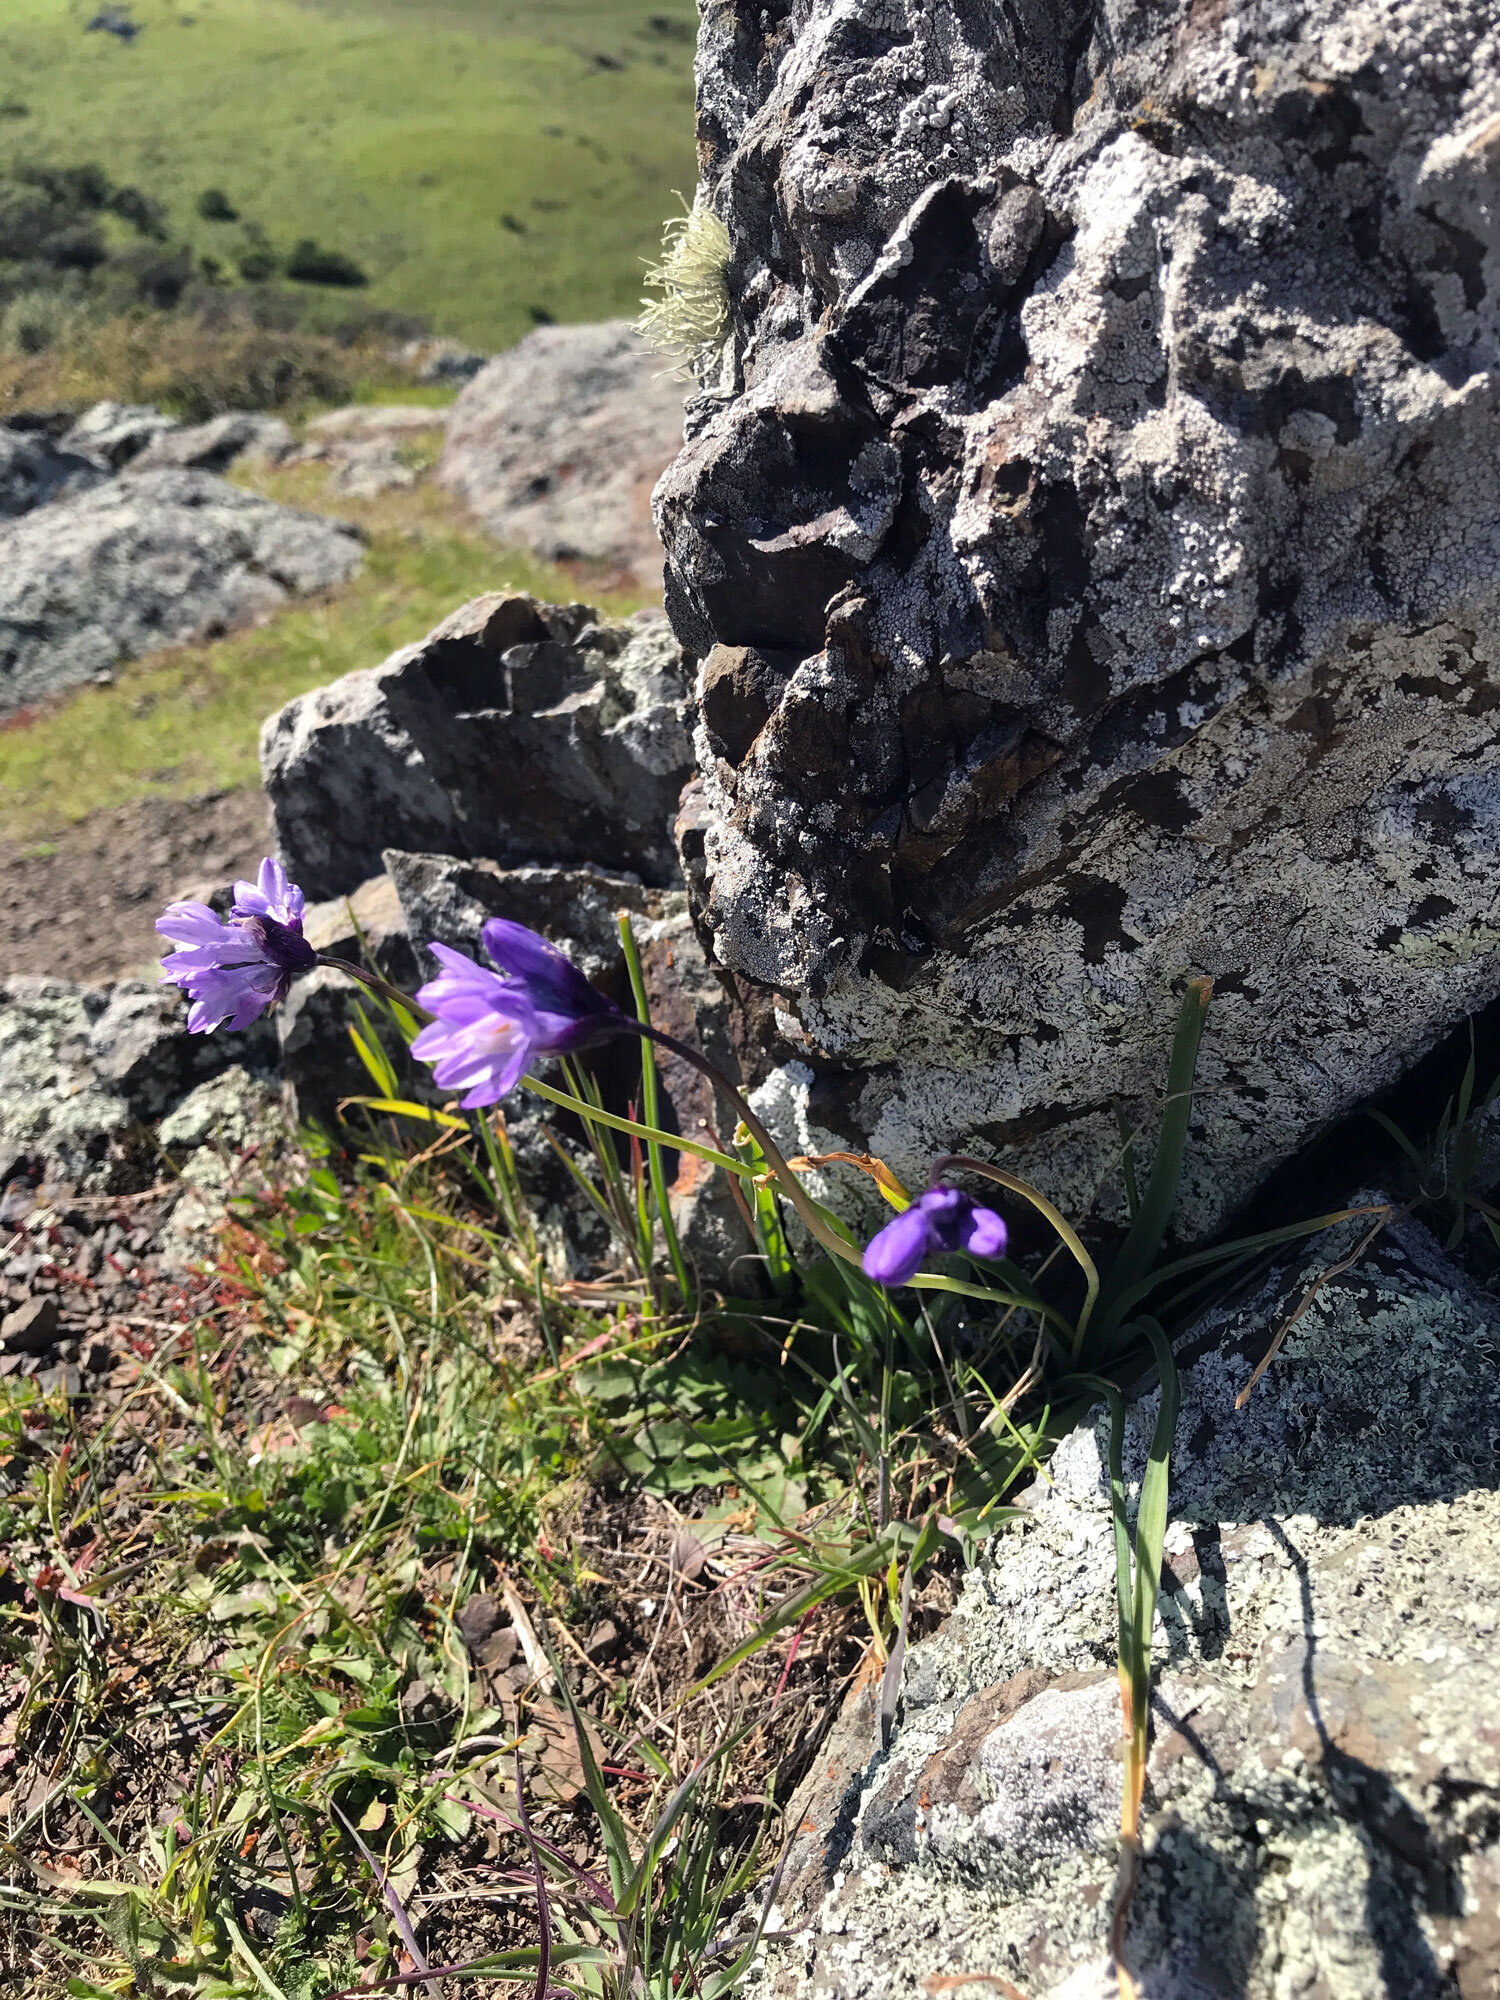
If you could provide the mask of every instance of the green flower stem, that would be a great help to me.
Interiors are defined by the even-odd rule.
[[[708,1059],[690,1045],[647,1022],[636,1023],[640,1033],[672,1051],[699,1071],[728,1101],[751,1134],[792,1205],[813,1236],[828,1252],[857,1267],[862,1267],[861,1252],[835,1230],[817,1204],[809,1196],[764,1125],[738,1089]]]
[[[1100,1291],[1100,1277],[1097,1267],[1076,1232],[1057,1208],[1038,1190],[1024,1179],[971,1156],[947,1155],[935,1160],[931,1170],[935,1184],[939,1175],[948,1170],[969,1172],[985,1177],[1021,1196],[1046,1219],[1073,1256],[1084,1275],[1087,1289],[1085,1301],[1075,1327],[1068,1329],[1072,1359],[1076,1360]]]
[[[319,964],[342,972],[422,1022],[430,1022],[434,1017],[405,992],[353,963],[331,954],[318,953]]]

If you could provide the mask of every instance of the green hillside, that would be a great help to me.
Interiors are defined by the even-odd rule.
[[[371,279],[358,293],[306,285],[311,323],[336,324],[357,302],[424,316],[438,329],[492,349],[519,337],[541,318],[589,319],[633,311],[675,189],[692,189],[692,0],[134,0],[116,7],[140,27],[133,41],[86,29],[99,0],[5,0],[0,9],[0,172],[19,163],[71,165],[94,160],[165,207],[170,237],[233,274],[247,246],[262,236],[281,257],[304,237],[353,260]],[[235,219],[205,219],[199,201],[207,189],[222,190]]]

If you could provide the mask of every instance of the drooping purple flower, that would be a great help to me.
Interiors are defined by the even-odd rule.
[[[443,970],[417,993],[418,1003],[437,1018],[415,1038],[412,1053],[432,1065],[439,1088],[464,1090],[463,1108],[475,1108],[496,1102],[512,1089],[537,1058],[574,1052],[611,1034],[630,1031],[632,1024],[554,945],[519,923],[497,918],[483,926],[483,944],[501,971],[492,971],[462,953],[435,942],[429,948]]]
[[[957,1188],[936,1187],[923,1194],[873,1238],[863,1254],[863,1268],[867,1277],[892,1289],[909,1283],[929,1255],[961,1250],[979,1258],[1003,1257],[1009,1237],[1004,1219],[995,1210],[979,1205]]]
[[[303,937],[304,894],[289,878],[280,862],[268,857],[261,863],[257,883],[237,882],[229,919],[220,918],[204,903],[189,901],[170,904],[154,926],[159,934],[185,947],[162,959],[162,982],[184,989],[193,1003],[186,1018],[189,1032],[208,1033],[223,1024],[240,1031],[285,997],[296,974],[317,964],[317,955]]]

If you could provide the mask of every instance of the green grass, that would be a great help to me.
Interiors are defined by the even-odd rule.
[[[81,32],[88,10],[73,0],[8,0],[0,15],[0,71],[5,98],[25,103],[30,115],[0,124],[0,166],[25,158],[64,165],[97,158],[116,181],[133,181],[167,206],[171,237],[228,263],[253,221],[282,253],[304,235],[353,257],[373,279],[364,292],[308,291],[328,324],[364,303],[424,315],[440,330],[494,348],[526,333],[540,314],[577,321],[633,312],[675,190],[694,186],[690,0],[440,0],[190,0],[137,0],[132,13],[144,30],[128,47],[107,34]],[[240,210],[241,222],[206,222],[196,210],[201,191],[220,186]],[[650,16],[676,21],[683,34],[653,31]]]
[[[511,587],[557,602],[585,596],[615,611],[633,608],[641,599],[592,594],[578,578],[519,554],[503,551],[467,526],[458,505],[428,486],[394,492],[368,504],[324,494],[322,468],[309,466],[244,482],[281,499],[358,521],[370,537],[364,569],[352,583],[322,599],[287,608],[265,626],[142,660],[121,670],[113,686],[86,689],[0,727],[0,839],[40,842],[89,813],[147,796],[190,796],[203,790],[258,783],[257,739],[262,720],[291,696],[382,660],[389,652],[421,636],[464,601],[484,591]]]

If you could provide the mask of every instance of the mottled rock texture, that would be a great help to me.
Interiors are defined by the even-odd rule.
[[[344,524],[281,506],[198,470],[128,472],[78,496],[60,499],[0,528],[0,713],[89,679],[147,651],[222,633],[265,617],[292,598],[347,580],[363,560],[358,532]]]
[[[553,561],[577,560],[627,572],[644,589],[659,585],[662,557],[651,516],[651,487],[682,441],[683,389],[661,356],[648,350],[626,320],[541,328],[483,367],[464,388],[452,410],[438,480],[465,500],[497,538]]]
[[[493,595],[474,600],[421,640],[382,663],[296,699],[266,722],[260,756],[280,851],[292,874],[314,898],[343,894],[382,869],[381,853],[389,844],[505,863],[586,861],[662,883],[675,876],[671,819],[692,758],[685,722],[688,700],[678,647],[660,614],[605,624],[587,606],[546,606],[524,596]]]
[[[1187,971],[1219,979],[1184,1228],[1206,1229],[1300,1141],[1409,1063],[1463,1012],[1500,991],[1492,883],[1500,804],[1500,43],[1492,5],[1289,0],[1224,8],[1174,0],[1003,6],[995,0],[710,0],[699,47],[699,133],[706,190],[732,234],[730,342],[657,495],[670,616],[699,665],[701,794],[683,853],[718,957],[792,1000],[815,1072],[839,1079],[837,1123],[913,1174],[935,1149],[1000,1150],[1070,1204],[1088,1200],[1117,1144],[1113,1097],[1141,1112]]]
[[[0,423],[0,520],[14,519],[56,499],[87,490],[109,478],[108,469],[83,454],[62,449],[44,434],[23,432]]]
[[[1129,1930],[1127,1961],[1146,2000],[1491,2000],[1500,1988],[1500,1740],[1490,1697],[1500,1675],[1500,1317],[1417,1225],[1391,1228],[1362,1263],[1324,1285],[1242,1413],[1233,1399],[1276,1328],[1350,1238],[1336,1235],[1269,1281],[1246,1306],[1210,1315],[1193,1340],[1202,1357],[1186,1372],[1155,1648],[1159,1667],[1143,1830],[1145,1857]],[[1101,2000],[1116,1989],[1105,1968],[1121,1787],[1106,1419],[1067,1439],[1028,1498],[1029,1519],[1000,1533],[965,1584],[954,1618],[909,1657],[891,1750],[881,1753],[872,1702],[854,1703],[792,1813],[802,1823],[780,1894],[782,1925],[797,1934],[767,1947],[754,2000],[1019,1992],[1029,2000]],[[1154,1392],[1129,1416],[1126,1475],[1139,1478],[1155,1413]]]

